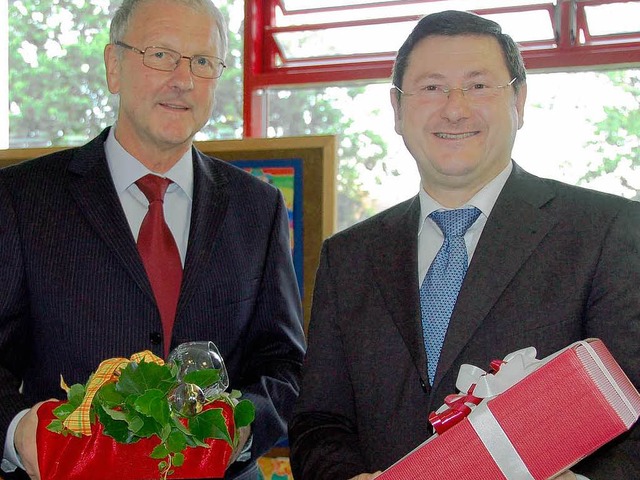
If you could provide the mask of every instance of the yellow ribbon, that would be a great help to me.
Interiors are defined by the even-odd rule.
[[[90,414],[90,410],[93,399],[98,390],[105,384],[114,381],[114,375],[118,374],[120,370],[124,368],[131,362],[139,363],[143,360],[148,363],[155,363],[162,366],[165,362],[151,352],[147,350],[132,355],[130,359],[122,358],[113,358],[102,361],[98,368],[87,384],[84,398],[80,405],[64,420],[63,425],[68,429],[83,435],[91,435]],[[61,387],[68,391],[68,387],[61,376]]]

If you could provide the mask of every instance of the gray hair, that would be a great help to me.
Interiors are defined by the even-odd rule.
[[[228,48],[228,32],[227,23],[221,11],[213,4],[211,0],[171,0],[175,3],[181,4],[210,15],[214,19],[217,26],[220,39],[220,47],[219,56],[224,60],[226,56]],[[110,29],[110,43],[114,43],[117,41],[122,41],[128,29],[132,17],[136,9],[142,4],[150,0],[123,0],[121,5],[117,10],[111,22]]]
[[[526,80],[526,72],[522,56],[517,45],[509,35],[503,33],[499,24],[493,21],[469,12],[449,10],[425,16],[418,23],[400,48],[397,55],[393,69],[392,82],[394,86],[401,88],[404,75],[408,62],[410,54],[418,43],[425,38],[432,36],[484,35],[496,38],[503,52],[506,65],[512,78],[516,78],[513,89],[517,92],[519,88]]]

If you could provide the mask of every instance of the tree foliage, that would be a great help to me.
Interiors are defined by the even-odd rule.
[[[589,165],[589,170],[580,178],[581,183],[586,183],[604,176],[613,176],[617,178],[621,185],[635,193],[634,198],[640,201],[640,184],[630,177],[635,174],[636,179],[640,170],[640,75],[637,70],[618,70],[603,74],[617,87],[628,94],[630,101],[627,105],[611,106],[605,107],[605,119],[594,123],[594,133],[597,139],[587,143],[594,146],[601,155],[598,161]]]
[[[9,9],[9,53],[10,111],[11,147],[61,145],[79,143],[94,135],[115,119],[114,102],[106,88],[105,71],[102,59],[102,49],[108,41],[108,25],[109,13],[103,2],[75,0],[59,0],[51,2],[43,0],[20,0],[11,2]]]
[[[9,8],[10,148],[80,145],[116,120],[118,98],[109,93],[106,85],[103,50],[108,41],[109,20],[119,2],[114,0],[10,0]],[[352,118],[345,117],[328,89],[293,89],[274,91],[278,99],[270,102],[269,119],[270,136],[333,134],[339,137],[338,216],[340,229],[372,214],[374,210],[367,202],[368,194],[361,180],[362,168],[372,170],[382,165],[380,175],[386,174],[386,145],[380,136],[373,131],[356,129]],[[242,24],[230,34],[230,50],[226,60],[228,67],[219,82],[216,94],[216,106],[212,118],[198,135],[197,140],[242,138],[242,103]],[[230,10],[238,10],[239,1],[221,0],[216,3],[229,18]],[[344,88],[349,97],[354,98],[362,93],[364,87]]]

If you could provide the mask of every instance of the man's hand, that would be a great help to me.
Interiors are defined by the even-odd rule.
[[[556,477],[554,477],[554,480],[576,480],[576,477],[574,473],[569,470],[567,470],[561,474]]]
[[[232,455],[228,464],[227,468],[233,463],[234,463],[242,451],[246,443],[250,436],[251,432],[250,426],[241,427],[238,431],[238,443],[237,447],[233,450]]]
[[[350,480],[372,480],[379,476],[382,472],[381,471],[377,471],[377,472],[370,474],[372,473],[367,473],[361,474],[351,478]]]
[[[40,475],[38,463],[36,440],[36,434],[38,422],[37,412],[39,408],[44,402],[40,402],[32,407],[20,420],[17,425],[14,437],[14,444],[17,452],[21,460],[26,472],[32,480],[40,480]]]

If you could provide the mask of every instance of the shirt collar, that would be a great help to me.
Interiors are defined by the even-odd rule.
[[[478,208],[485,217],[488,217],[493,207],[513,168],[512,160],[506,167],[493,179],[471,198],[462,208],[474,207]],[[446,209],[434,199],[421,187],[419,194],[421,212],[418,235],[420,235],[427,219],[431,213],[437,210]]]
[[[152,172],[134,157],[125,150],[115,137],[115,124],[110,130],[105,145],[105,150],[108,164],[117,193],[120,195],[125,191],[140,178]],[[193,172],[192,151],[190,148],[180,159],[164,176],[172,181],[178,187],[183,190],[188,197],[192,200],[193,194]]]

